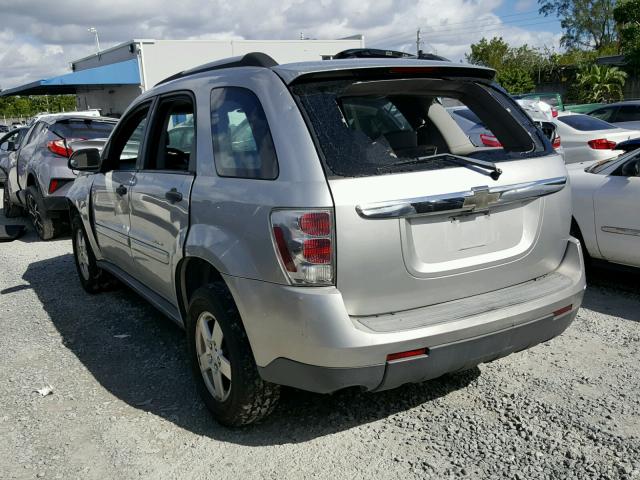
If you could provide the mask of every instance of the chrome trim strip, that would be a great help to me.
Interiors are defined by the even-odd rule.
[[[475,187],[468,191],[373,203],[365,204],[356,206],[356,211],[361,217],[373,219],[400,218],[439,215],[455,215],[476,212],[485,212],[497,207],[519,202],[528,201],[561,191],[566,185],[568,177],[564,176],[516,184],[492,187],[484,186]]]
[[[608,233],[619,234],[633,236],[640,236],[640,230],[627,228],[607,226],[602,226],[601,230]]]

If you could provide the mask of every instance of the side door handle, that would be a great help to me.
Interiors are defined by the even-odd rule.
[[[182,193],[178,192],[176,188],[173,188],[165,193],[165,198],[170,201],[168,202],[175,203],[180,202],[183,198],[183,197]]]
[[[123,196],[126,195],[127,191],[127,189],[124,185],[120,185],[120,186],[116,188],[116,192],[119,196]]]

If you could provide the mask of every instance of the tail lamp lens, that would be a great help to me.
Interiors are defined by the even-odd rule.
[[[489,147],[500,147],[502,146],[495,136],[491,135],[484,134],[480,134],[480,139],[483,145]]]
[[[60,140],[49,141],[47,145],[48,149],[53,153],[60,156],[69,158],[72,154],[72,150],[66,146],[65,140],[60,139]]]
[[[612,150],[617,146],[616,142],[608,140],[604,138],[596,139],[588,141],[588,144],[590,148],[598,150]]]
[[[553,141],[552,145],[554,149],[556,149],[560,148],[561,144],[561,138],[560,136],[556,136],[553,140]]]
[[[277,210],[272,213],[271,220],[274,245],[280,262],[291,283],[301,285],[330,285],[334,283],[335,260],[335,242],[333,233],[332,211],[328,210],[309,211],[301,210]]]

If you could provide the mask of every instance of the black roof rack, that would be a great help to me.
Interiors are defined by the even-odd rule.
[[[228,68],[239,67],[258,67],[269,68],[279,65],[274,59],[268,55],[260,52],[253,52],[240,56],[232,57],[212,62],[183,71],[166,78],[157,84],[158,85],[166,83],[170,81],[204,72]]]

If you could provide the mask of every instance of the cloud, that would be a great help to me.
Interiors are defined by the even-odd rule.
[[[518,27],[504,24],[494,12],[504,0],[376,0],[273,0],[269,2],[258,2],[247,0],[182,0],[177,3],[173,0],[91,0],[66,0],[62,2],[45,2],[41,0],[0,0],[3,21],[0,26],[0,86],[5,88],[68,71],[69,62],[95,52],[94,38],[86,29],[92,26],[98,29],[103,48],[135,38],[178,39],[297,39],[301,32],[308,38],[331,39],[363,32],[367,45],[415,51],[415,33],[417,26],[421,26],[424,50],[433,50],[454,60],[462,59],[470,44],[484,36],[498,35],[515,44],[549,45],[557,47],[558,35],[548,32],[531,32]]]

